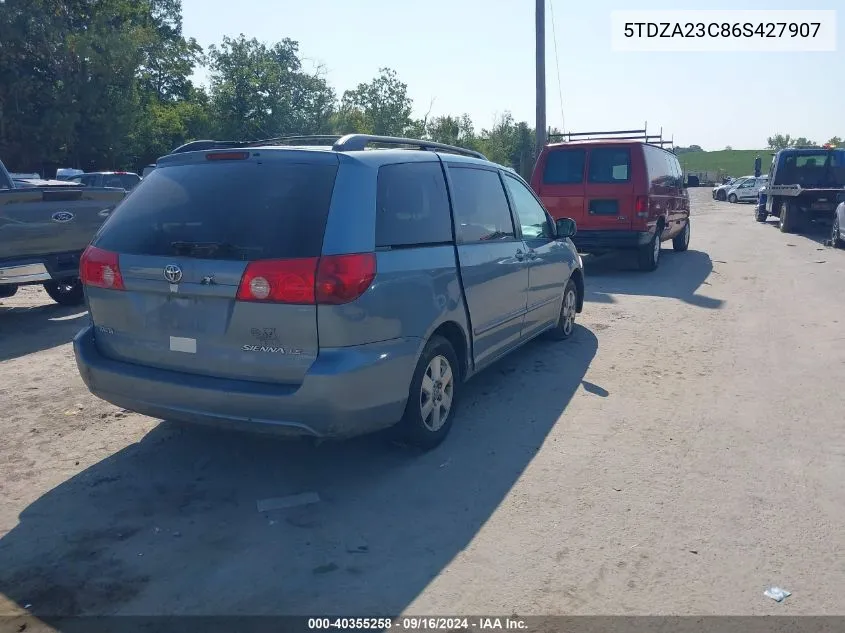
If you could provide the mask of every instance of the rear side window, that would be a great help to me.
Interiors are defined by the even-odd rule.
[[[442,167],[439,162],[383,165],[378,171],[378,180],[376,230],[376,247],[408,246],[445,243],[453,240],[448,199]]]
[[[643,150],[645,157],[649,181],[656,186],[669,187],[675,182],[676,178],[672,164],[669,160],[676,160],[673,156],[667,153],[666,151],[650,145],[643,145]]]
[[[200,258],[244,260],[314,257],[320,255],[325,227],[338,165],[291,163],[268,161],[263,163],[251,162],[233,162],[161,167],[155,170],[136,187],[132,195],[125,198],[105,224],[95,246],[120,253],[157,256],[191,256]]]
[[[497,172],[479,169],[459,167],[449,167],[452,186],[452,199],[458,240],[462,243],[471,243],[515,239],[515,230],[506,195],[500,178]]]
[[[629,148],[614,148],[594,147],[590,153],[588,182],[593,183],[620,183],[629,181],[631,162]]]
[[[579,184],[583,182],[586,153],[586,149],[555,149],[547,153],[543,176],[543,184],[555,185],[574,184]]]

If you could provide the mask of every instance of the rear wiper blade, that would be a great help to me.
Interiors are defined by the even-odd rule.
[[[204,256],[212,257],[218,255],[234,254],[242,257],[245,249],[237,246],[228,242],[206,242],[184,241],[173,241],[170,245],[178,255],[199,257]]]

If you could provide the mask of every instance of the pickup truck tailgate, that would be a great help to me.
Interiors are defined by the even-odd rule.
[[[125,197],[125,191],[118,189],[102,189],[96,190],[73,187],[45,187],[0,191],[0,260],[15,259],[54,253],[84,250],[110,212]]]

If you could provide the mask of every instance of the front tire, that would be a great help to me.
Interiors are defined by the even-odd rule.
[[[638,265],[640,270],[647,272],[653,271],[658,267],[659,263],[661,244],[660,239],[662,232],[662,228],[658,227],[655,232],[650,241],[639,249],[638,254]]]
[[[673,249],[677,252],[683,252],[687,250],[689,245],[691,228],[690,227],[690,221],[688,217],[684,229],[677,235],[673,239]]]
[[[758,206],[755,211],[755,218],[757,222],[763,223],[767,221],[768,215],[764,205],[762,208]]]
[[[578,294],[575,282],[570,278],[567,283],[564,290],[559,317],[557,324],[550,332],[551,337],[556,340],[565,340],[571,337],[574,332],[578,301]]]
[[[737,203],[738,199],[736,195],[737,194],[732,194],[728,197],[728,201],[733,204]]]
[[[719,190],[716,195],[716,199],[719,201],[725,201],[726,199],[726,194],[724,190]]]
[[[439,336],[434,336],[427,343],[414,372],[409,391],[409,396],[404,415],[398,426],[400,438],[407,443],[426,450],[433,449],[443,441],[452,427],[456,400],[460,386],[461,372],[457,354],[449,341]]]
[[[78,306],[84,304],[84,291],[81,279],[77,278],[72,280],[63,280],[43,283],[43,286],[48,295],[58,304],[64,306]]]

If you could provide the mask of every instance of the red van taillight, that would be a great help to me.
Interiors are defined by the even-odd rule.
[[[237,293],[237,299],[243,301],[300,304],[344,304],[357,299],[368,289],[376,274],[375,254],[364,254],[342,255],[314,258],[279,260],[261,260],[249,263],[243,275]]]
[[[118,290],[124,290],[125,288],[119,265],[119,254],[88,245],[81,258],[80,263],[80,277],[84,285],[94,287]]]
[[[637,196],[635,200],[635,213],[638,218],[648,218],[648,196]]]

